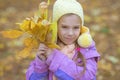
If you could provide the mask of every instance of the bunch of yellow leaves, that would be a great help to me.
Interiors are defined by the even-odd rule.
[[[47,20],[48,11],[47,9],[49,2],[48,0],[48,3],[44,2],[40,3],[39,10],[34,16],[33,18],[26,18],[22,23],[18,23],[19,25],[20,30],[15,30],[3,31],[1,32],[4,37],[11,38],[17,38],[27,34],[29,36],[26,36],[25,40],[24,38],[24,42],[25,48],[23,50],[18,53],[18,55],[19,55],[24,58],[25,58],[30,54],[33,49],[37,49],[39,47],[40,43],[44,43],[45,44],[50,48],[60,48],[58,47],[60,46],[56,45],[55,41],[56,43],[57,34],[53,34],[56,33],[57,29],[56,28],[56,23],[51,23],[51,22]]]

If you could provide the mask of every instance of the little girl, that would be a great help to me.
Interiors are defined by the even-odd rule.
[[[91,45],[85,48],[79,45],[77,41],[78,39],[81,35],[81,28],[82,28],[84,23],[83,10],[81,5],[75,0],[57,0],[54,5],[53,8],[53,21],[56,22],[57,22],[57,43],[60,47],[62,49],[52,49],[48,48],[45,44],[41,43],[39,47],[38,51],[36,55],[36,58],[31,64],[27,71],[26,75],[26,79],[29,80],[95,80],[97,69],[97,63],[99,59],[100,56],[95,47],[95,43],[93,40]]]

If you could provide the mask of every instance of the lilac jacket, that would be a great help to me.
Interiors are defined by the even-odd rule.
[[[30,65],[30,66],[27,71],[26,74],[26,79],[29,80],[53,80],[53,75],[57,77],[57,80],[94,80],[94,79],[96,75],[97,69],[97,61],[98,61],[100,56],[95,47],[95,43],[93,41],[93,43],[90,47],[86,48],[80,48],[80,52],[82,53],[86,60],[86,70],[84,74],[85,75],[80,76],[80,72],[83,71],[83,67],[79,66],[76,65],[76,62],[75,62],[67,57],[67,56],[60,52],[59,50],[55,49],[51,55],[50,55],[46,61],[41,61],[37,56],[36,58]],[[80,63],[82,62],[79,58],[77,62]],[[73,58],[77,55],[77,52],[76,52]]]

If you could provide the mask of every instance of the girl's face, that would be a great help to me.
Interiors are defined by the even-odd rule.
[[[58,36],[61,41],[65,44],[69,45],[75,43],[75,42],[79,36],[80,34],[81,21],[79,17],[76,15],[72,14],[70,15],[65,15],[60,18],[58,22]]]

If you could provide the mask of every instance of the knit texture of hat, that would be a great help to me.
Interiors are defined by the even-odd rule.
[[[77,15],[81,18],[82,22],[82,27],[84,24],[84,20],[83,9],[80,3],[75,0],[57,0],[54,5],[53,8],[53,21],[57,22],[61,16],[66,15],[64,14],[72,13]]]

